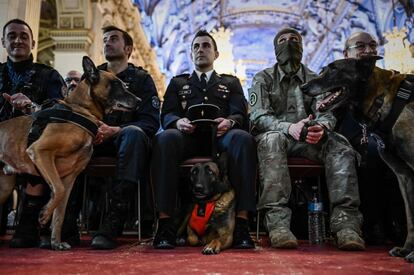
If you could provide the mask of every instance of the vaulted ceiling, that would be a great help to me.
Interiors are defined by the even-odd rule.
[[[233,35],[231,39],[235,61],[240,60],[246,68],[248,82],[255,73],[262,69],[273,65],[275,61],[273,46],[273,39],[278,30],[286,26],[294,27],[302,33],[304,45],[304,57],[303,62],[318,72],[321,67],[334,60],[342,57],[342,51],[345,40],[352,32],[363,30],[371,33],[378,38],[380,44],[384,44],[383,33],[390,30],[394,25],[393,14],[397,27],[405,26],[409,28],[409,34],[408,38],[413,44],[414,40],[413,18],[407,16],[403,6],[396,0],[394,14],[391,0],[284,0],[278,1],[268,0],[135,0],[135,2],[141,12],[142,23],[152,45],[156,50],[161,68],[168,78],[178,74],[191,71],[192,67],[189,53],[191,39],[195,32],[202,28],[209,31],[221,25],[231,29]],[[402,1],[413,4],[414,0]]]

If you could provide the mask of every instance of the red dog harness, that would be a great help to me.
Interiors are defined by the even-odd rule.
[[[203,236],[207,227],[207,224],[211,217],[214,211],[215,207],[215,202],[208,202],[205,204],[195,204],[194,208],[190,217],[189,224],[192,229],[196,232],[198,236]]]

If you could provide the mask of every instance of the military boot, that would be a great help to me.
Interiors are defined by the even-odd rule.
[[[352,229],[348,228],[344,228],[336,233],[336,239],[337,247],[342,250],[353,251],[358,251],[365,250],[365,243],[364,241],[357,232]]]
[[[102,225],[99,231],[97,232],[92,240],[91,247],[94,249],[104,250],[116,248],[117,244],[116,242],[116,238],[123,229],[124,223],[127,215],[128,205],[129,200],[131,197],[131,187],[133,187],[131,183],[122,181],[115,184],[111,191],[110,198],[109,212],[105,217]]]
[[[39,230],[40,226],[38,220],[39,214],[42,208],[47,202],[48,198],[44,196],[32,196],[26,194],[23,203],[22,211],[20,215],[19,223],[16,227],[13,237],[10,242],[10,247],[15,248],[23,248],[38,247],[39,245],[40,235]],[[48,233],[44,232],[45,236]],[[49,233],[49,240],[50,238],[50,231]],[[49,241],[49,248],[50,246],[50,239]],[[46,244],[42,244],[43,247]]]
[[[283,227],[279,227],[270,231],[269,236],[271,242],[271,246],[277,248],[290,249],[297,248],[298,244],[297,240],[293,233],[291,232],[289,228]]]
[[[68,207],[65,214],[65,218],[63,223],[61,237],[62,241],[66,242],[72,246],[76,246],[80,244],[80,236],[79,229],[77,221],[79,212],[75,209]]]

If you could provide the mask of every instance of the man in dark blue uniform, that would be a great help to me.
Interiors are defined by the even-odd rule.
[[[128,90],[141,99],[140,107],[134,112],[124,112],[117,109],[105,117],[99,128],[96,142],[95,153],[99,155],[115,154],[117,158],[116,176],[109,192],[110,202],[109,210],[100,229],[93,239],[91,245],[95,249],[112,249],[116,247],[115,237],[122,230],[127,213],[128,203],[132,200],[134,187],[144,178],[149,158],[151,139],[159,128],[159,102],[155,85],[150,75],[140,67],[136,67],[128,61],[133,49],[133,40],[128,33],[114,26],[110,26],[103,29],[104,56],[108,62],[98,66],[99,69],[112,72],[126,84]]]
[[[19,19],[13,19],[6,23],[3,28],[2,45],[6,50],[8,55],[6,63],[0,64],[0,122],[18,116],[31,113],[37,109],[42,104],[49,99],[62,98],[62,89],[65,85],[62,78],[57,71],[47,66],[33,62],[33,57],[31,52],[35,44],[32,31],[29,25],[25,22]],[[34,185],[28,184],[26,188],[26,194],[23,201],[23,208],[20,216],[20,220],[10,244],[11,247],[34,247],[39,245],[39,229],[38,216],[41,209],[49,199],[46,195],[47,186],[43,180],[42,184]],[[48,230],[43,229],[40,235],[49,235]],[[43,245],[48,246],[47,241]]]
[[[204,133],[186,117],[189,107],[197,104],[204,103],[217,105],[220,109],[217,121],[217,148],[219,152],[226,151],[229,158],[229,180],[235,189],[237,202],[236,211],[236,225],[233,242],[233,247],[240,248],[254,248],[254,244],[248,232],[248,212],[255,212],[255,183],[257,163],[255,141],[249,133],[243,130],[247,128],[248,121],[247,112],[247,104],[239,80],[235,77],[228,75],[219,75],[213,69],[213,64],[218,55],[217,46],[212,36],[205,31],[199,31],[193,40],[191,46],[192,59],[196,69],[191,75],[185,74],[173,78],[170,83],[165,94],[161,117],[161,122],[165,131],[156,136],[151,167],[152,175],[152,181],[154,185],[157,210],[159,217],[159,225],[153,244],[155,248],[166,249],[175,248],[176,230],[172,217],[176,206],[176,198],[179,175],[179,164],[183,160],[203,153],[207,155],[211,154],[210,142],[212,137]]]

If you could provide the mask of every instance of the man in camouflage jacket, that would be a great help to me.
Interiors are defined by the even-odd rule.
[[[302,157],[324,163],[330,201],[332,205],[332,213],[329,227],[336,238],[338,248],[345,250],[363,250],[365,246],[360,231],[362,217],[358,209],[360,203],[359,199],[356,169],[356,154],[345,138],[331,131],[337,122],[331,113],[319,113],[315,111],[315,99],[302,94],[299,86],[317,76],[301,63],[302,55],[302,36],[294,29],[287,28],[279,31],[274,40],[275,52],[278,63],[256,74],[249,92],[251,109],[250,117],[258,145],[259,170],[261,185],[261,194],[257,209],[265,211],[265,218],[264,222],[269,234],[272,246],[279,248],[297,248],[297,240],[290,230],[291,211],[287,206],[291,190],[291,184],[287,162],[288,156]]]

